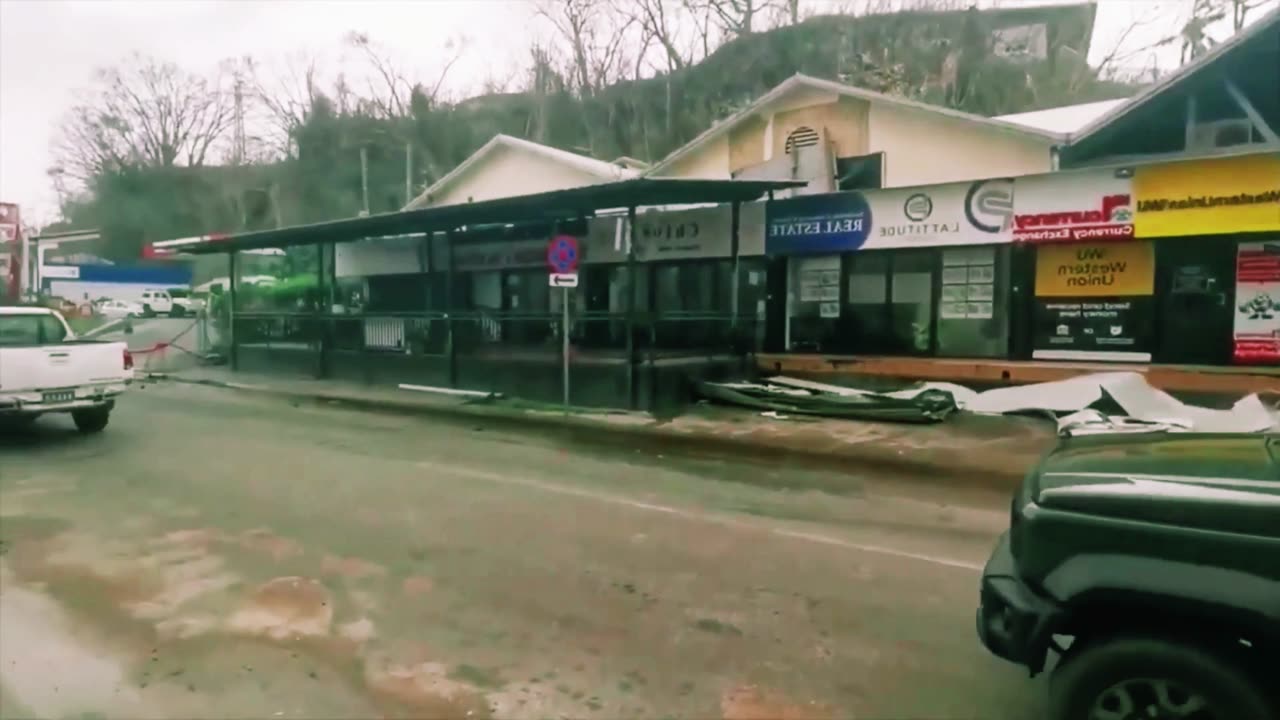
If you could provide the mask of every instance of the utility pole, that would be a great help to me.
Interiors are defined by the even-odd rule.
[[[405,207],[413,200],[412,189],[412,179],[413,165],[412,144],[406,141],[405,146]]]
[[[368,160],[367,147],[363,146],[360,149],[362,192],[362,199],[363,215],[366,216],[370,214],[369,201],[368,174]]]
[[[233,142],[233,164],[238,165],[245,161],[246,151],[246,141],[243,102],[243,80],[237,70],[234,91],[234,119]]]

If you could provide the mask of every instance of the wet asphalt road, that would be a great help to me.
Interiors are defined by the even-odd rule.
[[[1044,687],[981,649],[972,629],[979,569],[1006,519],[1004,497],[950,499],[943,490],[855,474],[804,485],[847,488],[841,492],[788,491],[799,469],[556,443],[479,427],[294,404],[204,387],[162,384],[139,388],[123,400],[104,435],[82,438],[63,418],[43,419],[32,433],[0,438],[0,686],[0,714],[54,717],[340,717],[1037,718]]]

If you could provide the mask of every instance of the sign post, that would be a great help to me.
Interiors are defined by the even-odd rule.
[[[565,414],[569,413],[570,399],[569,326],[570,318],[571,290],[577,287],[579,279],[577,272],[580,256],[580,248],[576,238],[569,235],[558,235],[549,242],[547,253],[547,260],[550,271],[549,284],[553,288],[557,287],[562,289],[561,302],[562,390],[563,409]]]

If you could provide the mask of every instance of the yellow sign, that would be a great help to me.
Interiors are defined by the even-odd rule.
[[[1272,231],[1280,229],[1280,154],[1270,153],[1136,167],[1133,182],[1136,209],[1134,223],[1136,237],[1161,237]]]
[[[1151,242],[1138,241],[1091,244],[1046,244],[1037,247],[1035,295],[1039,297],[1082,297],[1137,296],[1153,294],[1154,278],[1154,254]]]

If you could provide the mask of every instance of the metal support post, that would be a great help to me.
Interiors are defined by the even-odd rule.
[[[741,202],[736,200],[731,203],[731,261],[732,269],[730,285],[731,293],[730,305],[731,323],[731,330],[736,342],[736,338],[739,327],[740,303],[740,271],[741,267],[740,248],[740,214]]]
[[[566,287],[562,289],[561,333],[562,337],[562,385],[564,414],[568,416],[570,405],[570,348],[569,335],[571,288]]]
[[[226,300],[227,306],[226,310],[228,319],[227,330],[228,337],[227,342],[230,368],[234,371],[238,369],[238,361],[237,344],[235,328],[235,317],[237,284],[237,254],[234,250],[228,253],[228,291]]]
[[[635,409],[637,404],[636,367],[637,363],[635,343],[635,319],[636,311],[635,302],[637,269],[635,254],[637,241],[636,210],[634,205],[628,208],[627,220],[628,224],[628,241],[626,263],[625,314],[626,344],[627,392],[630,409]]]
[[[454,256],[453,248],[455,240],[454,232],[448,232],[445,237],[444,248],[445,291],[446,299],[445,304],[446,336],[448,363],[448,374],[450,387],[457,387],[458,383],[456,338],[454,317],[455,301]]]
[[[323,379],[326,375],[327,356],[326,327],[325,314],[322,309],[328,292],[328,271],[326,265],[326,245],[319,244],[315,246],[317,251],[317,292],[312,305],[311,312],[315,330],[317,347],[315,372],[317,379]]]

